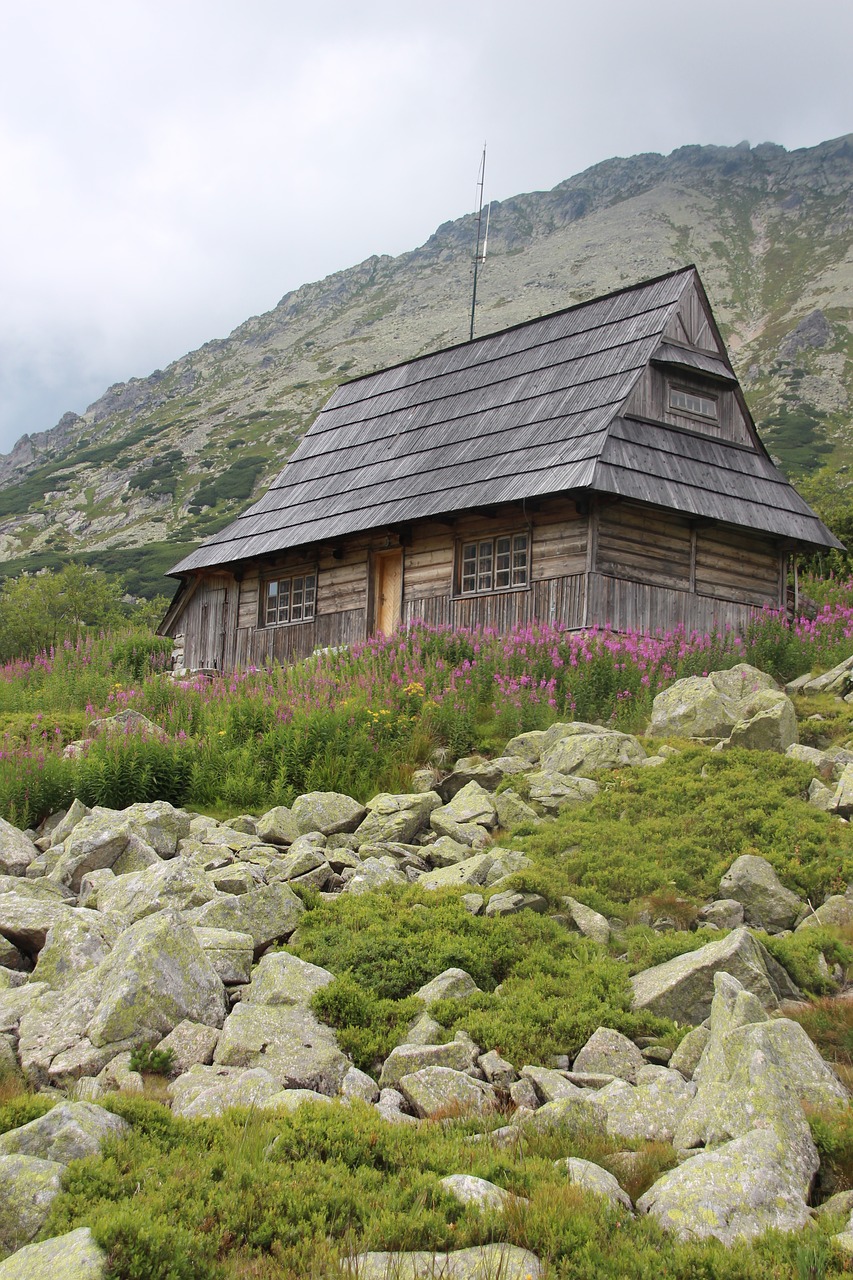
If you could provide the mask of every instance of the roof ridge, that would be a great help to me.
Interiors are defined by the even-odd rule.
[[[624,286],[553,311],[544,313],[502,328],[420,354],[361,374],[341,382],[338,387],[348,387],[368,378],[413,364],[432,356],[462,349],[536,324],[566,314],[656,285],[681,274],[698,273],[698,268],[695,263],[690,263],[666,273]]]

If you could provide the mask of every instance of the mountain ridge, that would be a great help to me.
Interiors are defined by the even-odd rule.
[[[443,223],[423,244],[396,257],[379,255],[283,294],[276,306],[147,376],[112,385],[80,415],[66,413],[53,428],[23,436],[0,462],[0,558],[5,573],[78,554],[115,569],[147,557],[160,573],[188,547],[227,522],[271,481],[334,386],[342,380],[467,339],[476,214]],[[679,147],[668,156],[649,153],[606,160],[546,191],[518,195],[492,204],[488,259],[479,280],[477,333],[492,332],[696,261],[765,441],[790,473],[812,470],[826,460],[842,471],[853,458],[847,411],[853,388],[853,134],[810,147],[788,152],[777,144]]]

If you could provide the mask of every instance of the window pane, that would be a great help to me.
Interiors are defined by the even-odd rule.
[[[266,605],[265,615],[266,625],[274,625],[277,619],[277,600],[278,582],[271,582],[267,584]]]
[[[316,594],[316,575],[307,575],[305,578],[305,590],[303,616],[305,620],[314,618]]]
[[[492,584],[493,542],[489,541],[480,542],[478,550],[478,561],[477,590],[482,591],[491,590]]]
[[[291,610],[291,622],[301,621],[303,616],[303,601],[304,579],[301,577],[292,579]]]
[[[462,550],[461,573],[461,592],[466,593],[476,592],[477,547],[475,543],[463,545]]]
[[[514,586],[526,586],[528,579],[528,538],[526,534],[514,536],[513,543],[512,566],[512,582]]]
[[[495,587],[499,589],[509,587],[511,583],[511,541],[509,537],[497,538],[495,545]]]
[[[686,412],[716,419],[717,415],[717,403],[714,398],[688,392],[675,388],[670,388],[669,404],[671,408],[679,409]]]
[[[278,615],[278,623],[285,623],[289,621],[290,580],[281,580],[278,585],[279,600]]]

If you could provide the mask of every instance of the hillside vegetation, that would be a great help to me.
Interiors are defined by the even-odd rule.
[[[96,1093],[97,1103],[130,1126],[81,1159],[66,1157],[60,1187],[38,1233],[45,1240],[87,1226],[105,1258],[104,1280],[323,1280],[373,1274],[354,1259],[366,1250],[454,1250],[503,1242],[532,1251],[548,1280],[824,1280],[850,1274],[848,1261],[832,1242],[849,1215],[849,1197],[833,1203],[802,1231],[769,1231],[753,1242],[678,1241],[655,1221],[577,1185],[561,1161],[579,1157],[612,1172],[634,1201],[679,1162],[672,1142],[612,1136],[591,1125],[506,1128],[515,1104],[475,1117],[448,1108],[431,1121],[392,1121],[362,1100],[307,1102],[294,1111],[242,1107],[192,1120],[168,1108],[173,1061],[165,1050],[136,1044],[122,1090]],[[142,630],[88,635],[0,668],[0,812],[23,828],[76,798],[116,809],[154,797],[220,816],[262,811],[311,789],[344,791],[359,799],[411,787],[418,765],[443,778],[463,753],[499,754],[509,736],[561,720],[582,719],[642,732],[655,694],[677,678],[748,661],[783,679],[845,659],[853,643],[853,583],[808,584],[823,603],[816,619],[790,624],[774,613],[759,617],[746,635],[623,637],[529,629],[508,635],[420,628],[283,669],[177,682],[164,671],[170,643]],[[646,749],[671,752],[659,767],[602,769],[595,797],[536,823],[493,832],[495,840],[529,859],[509,882],[481,886],[478,915],[460,890],[398,882],[363,893],[322,893],[298,881],[300,921],[284,950],[330,972],[310,1004],[355,1065],[374,1077],[425,1008],[417,992],[439,972],[462,967],[480,989],[429,1004],[434,1044],[475,1041],[516,1065],[568,1063],[600,1025],[623,1032],[665,1062],[688,1028],[632,1004],[631,976],[725,936],[699,918],[732,862],[744,854],[766,859],[789,891],[812,905],[843,891],[853,876],[853,826],[805,802],[815,768],[783,754],[645,739]],[[808,997],[791,1010],[846,1081],[853,1081],[853,1024],[849,1001],[832,999],[853,960],[851,929],[823,926],[756,936]],[[821,1165],[812,1204],[853,1190],[853,1128],[848,1107],[808,1110]],[[836,747],[853,738],[853,706],[826,695],[799,700],[800,741]],[[0,1134],[13,1133],[58,1105],[57,1090],[35,1093],[0,1059]],[[462,1173],[485,1179],[515,1197],[503,1211],[459,1203],[441,1179]],[[569,929],[564,904],[575,900],[608,917],[609,941]],[[538,909],[491,915],[482,903],[507,889],[538,899]],[[131,710],[151,718],[116,732],[90,727],[92,721]],[[61,878],[37,880],[28,873],[20,888],[33,907]],[[101,885],[135,879],[126,872],[95,871]],[[81,918],[99,921],[92,881]],[[498,1260],[477,1277],[506,1280]],[[69,758],[63,749],[77,739],[88,740]]]
[[[74,554],[106,572],[123,572],[131,592],[157,593],[161,576],[187,549],[234,517],[276,474],[335,385],[350,377],[466,338],[474,225],[470,216],[440,227],[423,246],[397,257],[377,257],[286,295],[273,309],[153,374],[112,387],[81,416],[67,414],[52,430],[33,429],[0,464],[0,559],[7,574],[58,563]],[[853,447],[847,419],[853,378],[851,320],[853,269],[853,142],[849,137],[790,153],[780,146],[683,147],[666,157],[651,154],[606,161],[548,191],[521,195],[492,205],[489,259],[480,277],[477,332],[493,331],[693,261],[698,265],[765,441],[790,474],[812,474],[825,464],[844,477]]]

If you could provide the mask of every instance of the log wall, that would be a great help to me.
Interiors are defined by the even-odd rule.
[[[492,627],[501,632],[538,621],[571,629],[607,624],[617,630],[667,631],[681,623],[689,629],[743,628],[756,608],[784,605],[785,557],[771,539],[699,522],[634,502],[599,498],[587,514],[567,499],[553,499],[531,511],[515,506],[445,522],[425,521],[401,532],[383,530],[338,548],[322,547],[244,567],[240,578],[224,573],[205,575],[170,629],[185,634],[185,663],[190,668],[225,669],[296,661],[321,648],[353,644],[366,638],[374,628],[372,609],[373,562],[376,552],[403,545],[402,623],[458,627]],[[462,596],[454,589],[459,544],[469,539],[516,533],[526,528],[531,536],[530,582],[527,588]],[[309,622],[265,627],[262,614],[266,580],[315,570],[318,575],[316,617]]]

